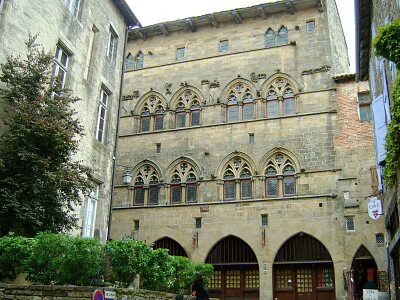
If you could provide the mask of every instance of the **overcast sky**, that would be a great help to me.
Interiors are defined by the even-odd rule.
[[[268,2],[274,2],[277,0],[266,0],[262,1],[258,0],[205,0],[199,1],[177,0],[126,0],[132,10],[143,26],[190,17],[239,8],[245,7]],[[350,62],[351,63],[350,70],[351,74],[355,72],[355,51],[354,44],[355,40],[354,21],[354,0],[336,0],[339,11],[349,50]]]

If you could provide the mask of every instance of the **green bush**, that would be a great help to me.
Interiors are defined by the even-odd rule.
[[[104,257],[101,255],[102,249],[99,239],[82,238],[59,234],[41,233],[36,236],[35,242],[32,247],[32,253],[27,260],[26,267],[27,279],[32,282],[38,284],[78,285],[90,285],[94,277],[102,273],[104,265]]]
[[[148,260],[146,263],[142,263],[139,271],[142,281],[142,287],[145,289],[152,290],[167,291],[171,284],[171,278],[175,278],[174,269],[172,263],[172,256],[168,255],[168,249],[159,249],[153,250],[149,248],[151,250],[148,256],[147,255]]]
[[[25,272],[25,265],[27,258],[31,255],[32,249],[33,239],[19,236],[15,236],[12,232],[4,237],[0,238],[0,281],[11,280],[15,280],[18,274]]]

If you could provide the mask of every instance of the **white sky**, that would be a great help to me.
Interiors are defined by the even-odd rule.
[[[205,0],[199,1],[177,0],[126,0],[132,10],[143,26],[190,17],[239,8],[255,5],[268,2],[274,2],[278,0]],[[336,0],[345,34],[349,51],[350,61],[350,72],[355,73],[355,52],[354,5],[354,0]]]

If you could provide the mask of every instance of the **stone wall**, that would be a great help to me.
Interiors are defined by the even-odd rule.
[[[0,299],[31,300],[73,300],[84,299],[89,300],[93,299],[93,295],[96,290],[100,290],[104,293],[107,291],[115,293],[115,298],[105,298],[108,299],[128,300],[132,299],[139,300],[153,299],[151,300],[166,299],[175,299],[175,294],[135,289],[124,289],[111,287],[107,288],[91,286],[80,287],[76,286],[31,285],[2,284],[0,287]],[[191,296],[184,296],[184,299],[195,299]]]

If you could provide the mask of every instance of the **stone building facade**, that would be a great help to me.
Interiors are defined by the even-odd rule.
[[[173,255],[184,255],[195,261],[213,263],[215,272],[209,286],[212,296],[222,299],[348,299],[351,292],[362,293],[362,286],[367,280],[367,269],[373,269],[375,281],[383,292],[387,291],[383,218],[371,219],[368,215],[367,203],[377,187],[372,121],[360,116],[359,95],[368,91],[368,83],[356,83],[353,75],[348,75],[347,49],[335,1],[294,0],[270,3],[147,26],[129,31],[123,102],[121,108],[120,130],[112,217],[111,238],[133,237],[158,247],[167,247]],[[355,285],[351,284],[350,276],[355,278]]]
[[[390,22],[400,18],[400,1],[396,0],[387,1],[379,0],[355,0],[356,14],[356,52],[357,74],[358,80],[369,80],[371,109],[373,115],[374,125],[376,156],[376,164],[379,177],[379,191],[381,192],[383,205],[383,214],[385,217],[385,224],[387,235],[388,258],[391,272],[391,299],[400,299],[400,242],[399,219],[400,196],[398,189],[398,181],[400,170],[397,171],[397,179],[393,187],[387,186],[383,178],[386,154],[385,141],[388,126],[391,121],[391,98],[393,85],[398,75],[395,63],[374,55],[373,42],[378,33],[380,27],[384,26]]]
[[[24,43],[28,40],[29,32],[33,35],[38,34],[37,42],[43,46],[46,51],[52,51],[55,56],[55,73],[60,74],[65,73],[63,85],[73,90],[74,95],[82,99],[76,105],[77,115],[85,130],[85,135],[80,142],[79,152],[74,159],[83,161],[83,163],[93,169],[93,183],[95,187],[91,195],[86,196],[82,206],[75,209],[84,236],[97,236],[103,239],[107,239],[113,172],[113,159],[116,142],[116,137],[121,85],[124,57],[124,51],[127,29],[140,24],[124,0],[50,0],[33,1],[25,0],[0,0],[0,62],[4,62],[7,55],[23,56],[26,49]],[[74,233],[82,234],[80,230]]]

